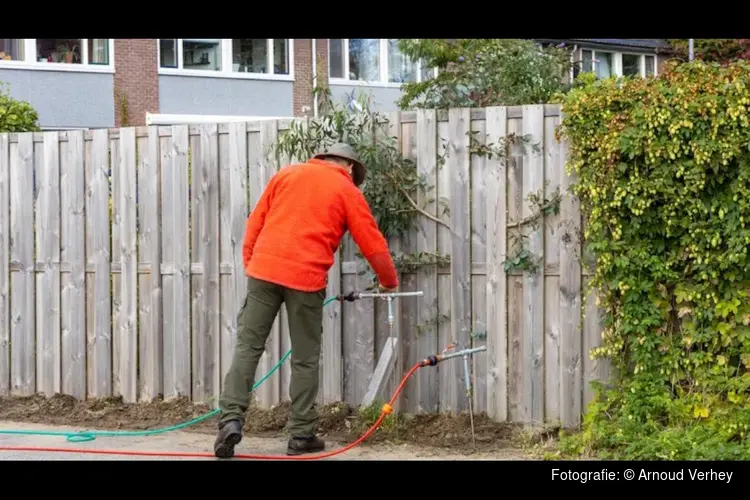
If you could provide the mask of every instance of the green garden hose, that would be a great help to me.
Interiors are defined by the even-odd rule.
[[[218,414],[221,411],[217,408],[207,413],[186,422],[158,429],[138,431],[87,431],[71,432],[49,431],[4,430],[0,430],[0,435],[26,435],[49,436],[60,436],[65,437],[68,442],[85,442],[94,440],[98,437],[132,437],[149,436],[174,431],[188,427],[210,418]],[[291,348],[281,358],[270,371],[254,384],[251,390],[254,391],[277,370],[291,354]],[[331,302],[339,298],[335,296],[327,298],[324,302],[323,306],[327,305]]]

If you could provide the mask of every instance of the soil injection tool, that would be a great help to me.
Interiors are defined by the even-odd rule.
[[[382,406],[381,413],[376,422],[357,440],[342,448],[322,453],[296,456],[278,455],[235,454],[233,458],[252,460],[317,460],[341,454],[357,446],[367,439],[381,424],[387,415],[392,413],[394,404],[407,381],[418,369],[436,365],[444,360],[459,357],[464,358],[464,369],[468,374],[468,356],[486,350],[486,345],[476,348],[466,349],[451,353],[444,352],[430,356],[412,366],[403,377],[388,402]],[[188,427],[218,414],[219,410],[215,409],[210,412],[184,423],[158,429],[139,431],[98,431],[62,432],[11,430],[0,430],[0,435],[29,435],[66,437],[69,442],[78,442],[91,441],[100,436],[114,437],[127,436],[144,436],[160,434]],[[31,447],[13,446],[0,446],[0,451],[27,452],[52,452],[109,455],[119,455],[139,457],[208,458],[216,459],[215,454],[208,452],[163,452],[116,450],[81,448]],[[388,320],[391,331],[394,323],[392,308],[392,300],[399,297],[422,296],[423,291],[411,292],[379,293],[356,292],[330,297],[325,300],[324,306],[336,300],[341,302],[369,298],[385,299],[390,307]],[[290,349],[270,371],[255,383],[251,390],[254,391],[277,370],[291,354]],[[470,380],[467,374],[467,390],[470,391]],[[473,433],[473,415],[472,417],[472,435]]]
[[[469,366],[469,356],[475,353],[487,350],[485,346],[464,349],[450,354],[445,354],[456,347],[455,342],[442,351],[440,358],[443,360],[453,358],[460,356],[463,358],[463,363],[465,383],[466,393],[468,400],[472,439],[473,448],[476,449],[476,444],[473,409],[473,388],[470,369]]]

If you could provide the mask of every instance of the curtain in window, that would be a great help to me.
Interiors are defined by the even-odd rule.
[[[0,52],[4,53],[6,58],[9,56],[11,60],[24,60],[24,39],[0,39]]]
[[[596,52],[595,56],[597,61],[596,66],[596,73],[598,78],[609,78],[612,74],[612,54],[604,52]]]

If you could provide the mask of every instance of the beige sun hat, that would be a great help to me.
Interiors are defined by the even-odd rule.
[[[353,180],[356,186],[360,186],[364,182],[366,175],[366,168],[354,148],[348,144],[344,143],[336,143],[324,149],[324,151],[318,153],[312,158],[319,159],[324,159],[327,157],[338,157],[353,163]]]

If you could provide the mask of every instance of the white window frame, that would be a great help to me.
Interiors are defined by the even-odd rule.
[[[221,61],[221,67],[220,71],[187,69],[183,69],[183,39],[177,39],[178,68],[161,68],[161,60],[160,39],[156,39],[157,51],[157,66],[159,75],[184,76],[211,78],[247,79],[256,80],[294,81],[294,39],[287,39],[287,45],[289,74],[274,74],[273,53],[273,39],[267,39],[268,73],[253,73],[235,72],[232,68],[232,39],[220,39]]]
[[[375,87],[400,88],[407,82],[388,82],[389,71],[388,64],[388,39],[379,39],[379,81],[349,80],[349,39],[341,39],[343,43],[343,52],[344,66],[343,70],[344,78],[332,77],[330,74],[330,39],[327,39],[329,60],[328,67],[329,85],[336,85]],[[416,68],[417,82],[421,82],[422,64],[422,60],[416,61]],[[432,69],[434,79],[438,73],[438,68]]]
[[[607,53],[612,54],[612,76],[623,77],[622,55],[634,55],[639,57],[639,73],[642,78],[646,78],[646,56],[650,56],[654,58],[654,76],[658,76],[658,54],[638,52],[600,49],[598,50],[584,47],[577,50],[577,61],[583,61],[583,51],[590,51],[592,54],[592,67],[591,71],[596,75],[596,66],[597,52],[602,53]]]
[[[93,73],[115,73],[115,48],[114,39],[108,39],[108,64],[89,64],[88,43],[88,39],[81,39],[81,63],[71,63],[41,62],[37,61],[37,56],[36,39],[24,39],[24,60],[0,60],[0,69],[11,69],[74,72]]]

